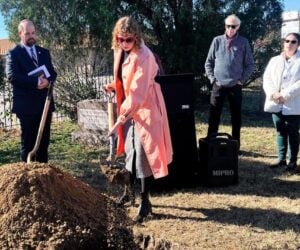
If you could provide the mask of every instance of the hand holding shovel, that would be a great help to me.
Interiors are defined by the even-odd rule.
[[[48,90],[46,99],[40,123],[36,140],[34,147],[28,154],[27,159],[27,163],[30,164],[33,157],[34,156],[35,156],[38,149],[39,148],[43,133],[47,117],[49,109],[50,104],[52,97],[53,84],[51,81],[48,86]]]

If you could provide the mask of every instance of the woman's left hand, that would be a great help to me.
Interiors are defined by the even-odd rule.
[[[279,96],[281,97],[277,98],[277,102],[280,104],[284,104],[285,102],[285,100],[283,96]]]
[[[272,96],[275,103],[280,104],[284,104],[285,100],[281,93],[279,92],[277,92],[272,95]]]

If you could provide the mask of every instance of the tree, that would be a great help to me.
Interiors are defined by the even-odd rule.
[[[18,41],[17,30],[17,26],[20,20],[27,18],[31,19],[35,24],[38,29],[39,37],[42,43],[49,47],[62,47],[65,49],[75,49],[79,46],[83,46],[101,48],[105,48],[109,47],[110,32],[116,15],[113,1],[91,0],[92,1],[74,0],[51,0],[47,1],[9,0],[0,0],[0,8],[5,18],[9,33],[10,38],[15,41]]]
[[[190,55],[194,49],[193,26],[193,0],[166,0],[140,1],[124,0],[119,8],[119,13],[133,16],[142,26],[147,44],[159,55],[163,62],[164,67],[168,73],[185,72],[191,72],[191,65],[194,64],[193,59]]]
[[[107,64],[112,65],[112,54],[110,49],[111,33],[114,24],[119,17],[126,15],[131,15],[141,24],[147,45],[160,56],[163,65],[167,73],[185,73],[190,72],[197,75],[200,83],[210,85],[204,74],[204,64],[213,37],[224,33],[224,20],[227,15],[234,13],[242,20],[240,33],[248,38],[255,52],[256,70],[248,84],[261,75],[268,60],[276,52],[273,48],[278,48],[279,37],[273,35],[272,42],[268,42],[267,49],[257,49],[257,43],[271,33],[280,30],[282,6],[281,0],[150,0],[110,0],[106,1],[100,0],[51,0],[45,1],[39,0],[35,1],[21,0],[0,0],[0,9],[5,16],[11,38],[17,41],[16,31],[18,22],[25,17],[33,20],[38,28],[40,40],[45,45],[55,50],[55,61],[59,69],[64,68],[64,58],[68,58],[68,61],[80,62],[85,61],[95,69]]]
[[[103,70],[108,68],[107,64],[112,63],[112,55],[110,47],[111,33],[112,27],[114,23],[116,15],[115,5],[117,1],[112,1],[92,0],[88,1],[80,0],[51,0],[47,1],[9,0],[8,1],[0,0],[0,8],[4,15],[9,32],[10,38],[14,41],[18,41],[17,27],[20,20],[27,18],[33,21],[36,27],[38,35],[39,43],[51,49],[54,65],[59,74],[56,84],[56,92],[58,96],[57,105],[60,110],[74,118],[76,117],[76,102],[83,98],[95,98],[96,96],[93,79],[99,71],[104,74]],[[88,70],[77,72],[81,65],[87,65]]]
[[[124,0],[119,8],[119,13],[131,14],[140,22],[148,39],[153,45],[154,50],[160,55],[165,68],[168,73],[174,73],[193,72],[201,77],[202,81],[206,81],[204,74],[204,64],[210,44],[214,36],[224,33],[224,20],[227,15],[234,13],[239,16],[242,21],[240,33],[248,38],[253,48],[257,39],[262,39],[272,31],[280,29],[282,6],[281,1],[275,0],[269,0],[265,1],[257,0],[214,0],[163,0],[141,1]],[[266,59],[269,59],[273,54],[264,54]],[[264,68],[265,64],[259,65],[259,69]]]
[[[161,57],[167,72],[171,73],[188,72],[204,73],[204,63],[212,38],[224,32],[224,18],[231,13],[237,14],[242,21],[240,32],[248,38],[251,43],[262,38],[271,31],[280,29],[282,5],[280,0],[246,0],[154,0],[138,1],[128,0],[119,1],[113,0],[108,1],[98,0],[85,1],[81,0],[52,0],[46,1],[10,0],[0,0],[0,8],[5,15],[9,29],[10,36],[15,38],[17,24],[19,20],[25,17],[31,18],[39,28],[41,40],[49,46],[60,46],[77,51],[78,46],[92,47],[98,50],[108,51],[110,47],[111,31],[115,22],[120,16],[131,15],[136,18],[143,28],[146,35],[146,40]]]

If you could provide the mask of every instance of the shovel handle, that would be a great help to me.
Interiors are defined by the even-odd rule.
[[[112,102],[108,102],[108,125],[109,131],[111,130],[114,124],[114,104]]]
[[[48,88],[46,101],[45,102],[43,111],[40,123],[36,140],[34,147],[28,154],[27,157],[27,162],[28,164],[32,162],[31,161],[32,158],[36,153],[38,149],[39,148],[43,133],[47,117],[51,100],[52,96],[53,84],[54,83],[50,82]]]

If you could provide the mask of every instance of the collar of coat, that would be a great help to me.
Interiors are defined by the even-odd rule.
[[[290,61],[293,62],[298,59],[300,58],[300,52],[298,49],[295,54],[290,58]],[[287,59],[285,54],[286,53],[282,52],[281,55],[284,60],[286,60]]]

